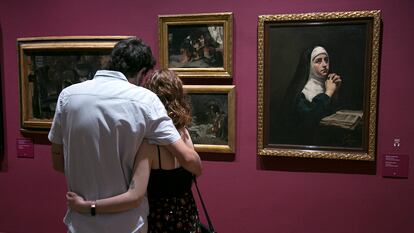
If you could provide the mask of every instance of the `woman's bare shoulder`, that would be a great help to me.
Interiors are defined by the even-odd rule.
[[[155,144],[150,144],[148,140],[144,139],[141,144],[139,149],[139,153],[143,155],[144,156],[150,156],[155,153],[152,152],[156,151],[157,147],[157,145]]]

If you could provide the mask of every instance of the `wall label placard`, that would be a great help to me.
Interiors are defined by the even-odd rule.
[[[405,154],[384,154],[383,161],[383,177],[407,178],[408,178],[409,170],[409,156]]]
[[[26,138],[18,138],[16,139],[17,153],[17,157],[20,158],[34,158],[34,145],[32,139]]]

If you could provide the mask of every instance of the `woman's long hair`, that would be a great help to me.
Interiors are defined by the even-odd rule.
[[[156,71],[145,81],[144,86],[146,88],[157,94],[157,95],[164,105],[170,118],[172,119],[174,124],[177,129],[180,129],[188,125],[191,121],[191,108],[183,89],[183,85],[181,80],[177,76],[175,72],[167,69]]]

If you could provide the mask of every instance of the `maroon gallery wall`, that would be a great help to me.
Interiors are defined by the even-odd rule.
[[[242,232],[247,233],[263,232],[322,233],[409,233],[414,232],[414,180],[413,119],[414,81],[413,77],[414,31],[414,3],[410,0],[354,0],[342,1],[320,0],[313,1],[297,0],[213,0],[207,1],[187,0],[153,1],[115,0],[79,0],[63,1],[49,0],[27,1],[21,0],[7,1],[0,1],[0,59],[5,135],[5,152],[1,158],[0,185],[0,232],[11,233],[30,232],[34,233],[67,232],[61,220],[65,212],[65,196],[66,189],[64,176],[52,170],[49,152],[50,147],[45,140],[35,139],[34,159],[17,158],[16,139],[20,138],[19,107],[18,62],[15,39],[23,37],[91,35],[139,35],[154,48],[154,53],[158,55],[157,34],[157,15],[162,14],[217,12],[234,12],[234,83],[237,89],[237,146],[234,158],[210,158],[204,162],[204,173],[199,182],[215,226],[220,233]],[[377,162],[359,162],[270,158],[258,159],[256,155],[257,77],[257,27],[258,15],[269,14],[365,10],[381,9],[383,27],[382,34],[378,112]],[[411,171],[408,179],[389,179],[382,176],[382,156],[387,153],[408,154],[411,158],[410,165]],[[394,137],[402,141],[398,150],[393,147]]]

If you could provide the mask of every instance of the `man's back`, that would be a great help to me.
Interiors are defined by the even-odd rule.
[[[65,172],[69,190],[78,193],[87,200],[95,200],[113,196],[127,191],[131,176],[136,152],[144,137],[159,139],[161,144],[173,142],[177,136],[169,134],[163,142],[162,135],[156,135],[154,129],[163,125],[162,121],[168,121],[164,107],[153,93],[143,88],[130,84],[121,73],[110,71],[98,71],[94,79],[73,85],[63,90],[59,98],[55,119],[49,137],[53,143],[63,142],[65,165]],[[140,208],[130,211],[113,215],[87,216],[68,211],[65,221],[69,228],[74,227],[73,232],[133,232],[141,226],[143,219],[139,216],[146,216],[148,209],[146,200]],[[109,229],[115,227],[114,231]]]

